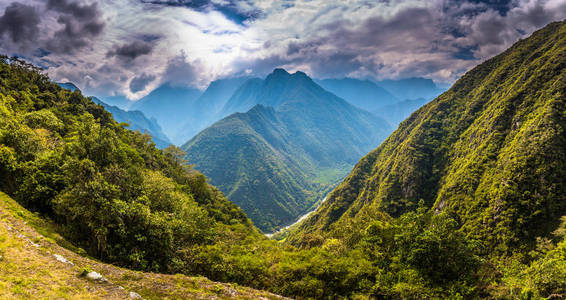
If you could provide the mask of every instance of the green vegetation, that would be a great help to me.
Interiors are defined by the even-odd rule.
[[[27,208],[56,220],[64,236],[91,255],[107,261],[139,269],[172,272],[186,271],[181,259],[189,247],[215,243],[221,233],[228,240],[227,233],[255,235],[256,231],[241,210],[225,199],[219,191],[207,184],[204,175],[180,166],[170,148],[163,152],[155,148],[149,136],[122,128],[103,107],[95,104],[77,91],[73,92],[62,89],[32,67],[20,61],[3,57],[0,66],[0,171],[0,189],[11,195]]]
[[[470,243],[479,245],[471,251],[485,260],[485,266],[492,269],[479,274],[484,277],[501,271],[500,275],[504,283],[529,287],[528,295],[546,297],[551,293],[563,293],[566,283],[563,279],[564,261],[562,240],[551,235],[566,212],[566,87],[566,21],[551,24],[518,43],[500,55],[489,60],[465,74],[451,89],[413,114],[383,144],[363,158],[339,187],[333,191],[321,208],[286,238],[290,243],[308,248],[335,239],[345,244],[347,249],[356,249],[366,235],[365,230],[376,220],[386,220],[391,217],[403,219],[417,208],[420,200],[429,211],[451,215],[455,223],[452,227]],[[530,253],[541,239],[551,239],[549,248],[555,248],[534,261]],[[490,292],[486,288],[502,288],[493,277],[487,286],[472,284],[477,291]],[[545,272],[556,275],[551,277],[544,277]],[[441,278],[432,277],[435,282],[442,282]],[[518,296],[515,290],[511,289],[511,296]]]
[[[256,225],[265,232],[272,232],[295,221],[299,216],[311,210],[316,201],[324,197],[332,185],[343,179],[357,160],[384,139],[390,128],[385,121],[351,105],[322,88],[301,71],[291,74],[282,69],[277,69],[264,80],[251,79],[239,88],[225,105],[225,113],[237,112],[215,123],[181,147],[187,152],[187,160],[211,179],[211,183],[225,193],[229,199],[243,209]]]
[[[231,284],[214,282],[202,277],[192,277],[179,274],[171,275],[135,271],[106,264],[70,251],[58,245],[64,240],[55,232],[56,225],[26,210],[5,194],[0,193],[0,299],[130,299],[130,292],[138,293],[145,299],[209,299],[213,297],[220,299],[256,299],[262,297],[266,299],[280,299],[280,297],[266,292]],[[100,282],[87,279],[87,274],[92,271],[98,272],[108,281]],[[67,262],[58,259],[64,258]]]
[[[235,286],[171,275],[138,272],[83,259],[79,254],[94,256],[106,262],[139,270],[201,275],[217,281],[232,282],[298,298],[391,298],[470,299],[477,298],[518,299],[560,298],[566,293],[566,167],[566,118],[566,22],[552,24],[466,74],[453,88],[412,115],[389,139],[363,159],[316,213],[293,231],[281,243],[264,238],[241,211],[206,182],[206,177],[184,166],[184,155],[178,148],[156,149],[148,136],[121,128],[106,111],[77,92],[64,91],[31,66],[17,60],[2,58],[0,66],[0,189],[37,214],[32,214],[0,193],[0,220],[24,220],[10,227],[27,231],[20,235],[0,225],[0,292],[17,297],[34,297],[33,290],[47,297],[83,296],[87,293],[108,297],[104,290],[85,290],[81,270],[97,270],[112,282],[153,298],[193,296],[205,284],[205,295],[223,297]],[[77,264],[52,271],[42,267],[56,263],[42,248],[57,243],[73,251],[58,248]],[[51,289],[41,285],[45,278],[59,278]],[[45,238],[29,232],[30,225],[45,231]],[[250,298],[262,292],[250,291]]]

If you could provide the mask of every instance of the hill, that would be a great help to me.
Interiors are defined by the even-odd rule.
[[[551,24],[497,56],[470,70],[446,92],[414,113],[382,144],[359,161],[353,170],[320,208],[288,236],[288,241],[308,248],[331,240],[348,248],[373,247],[374,253],[384,261],[406,259],[404,268],[412,269],[429,283],[444,284],[471,272],[461,268],[471,256],[454,257],[458,251],[440,238],[462,233],[462,252],[476,253],[484,258],[484,268],[492,268],[497,276],[508,276],[517,283],[531,275],[527,264],[540,268],[551,268],[551,263],[532,262],[544,258],[536,252],[551,253],[556,266],[547,279],[533,279],[526,291],[547,297],[554,292],[560,294],[566,292],[566,272],[564,261],[556,258],[557,253],[547,250],[562,247],[563,229],[557,229],[566,211],[566,117],[566,21]],[[390,295],[401,286],[393,282],[382,285],[382,295]],[[396,280],[414,286],[415,282],[406,269]],[[406,230],[415,235],[410,248],[400,236]],[[400,251],[397,258],[388,256],[389,251]],[[454,260],[455,269],[442,264]],[[439,223],[441,219],[448,219],[451,225]],[[443,258],[444,249],[453,253]],[[509,278],[504,278],[506,284],[513,285]],[[542,288],[541,282],[546,282],[548,288]],[[514,297],[525,297],[519,291]],[[395,272],[395,267],[386,267]]]
[[[0,190],[12,196],[27,209],[37,212],[55,221],[61,226],[62,235],[72,243],[86,250],[88,254],[106,261],[137,269],[167,272],[190,272],[182,261],[187,259],[186,253],[189,249],[228,240],[235,241],[240,234],[259,237],[258,232],[241,210],[231,203],[215,188],[207,184],[204,175],[180,165],[178,156],[174,148],[167,148],[165,152],[155,148],[149,136],[125,129],[103,107],[82,96],[79,91],[72,92],[61,88],[32,66],[22,61],[2,57],[0,64],[0,78],[3,84],[0,89]]]
[[[186,159],[211,179],[211,183],[219,187],[231,201],[242,207],[258,227],[265,231],[272,231],[293,221],[313,207],[316,201],[322,198],[329,187],[344,176],[354,162],[367,151],[379,143],[388,132],[389,126],[382,120],[365,111],[357,108],[320,87],[303,72],[291,74],[281,69],[277,69],[264,80],[252,79],[243,84],[226,103],[224,112],[243,111],[222,119],[200,133],[181,148],[187,152]]]

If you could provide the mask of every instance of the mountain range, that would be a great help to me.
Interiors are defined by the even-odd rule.
[[[291,74],[282,69],[276,69],[263,80],[255,78],[244,83],[225,104],[223,112],[233,114],[213,124],[182,146],[187,160],[211,179],[211,183],[220,188],[231,201],[242,207],[258,227],[265,231],[272,231],[291,222],[314,206],[316,201],[321,199],[330,187],[344,176],[355,162],[370,149],[379,144],[391,129],[384,120],[354,106],[322,88],[304,73],[298,72]]]

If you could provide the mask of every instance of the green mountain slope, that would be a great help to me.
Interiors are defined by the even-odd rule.
[[[182,147],[187,153],[186,159],[211,179],[211,183],[220,188],[233,202],[242,207],[258,227],[265,231],[271,231],[280,226],[288,224],[310,209],[329,187],[343,177],[354,162],[381,141],[390,128],[385,122],[365,111],[359,109],[321,88],[302,72],[291,74],[278,68],[264,80],[252,79],[245,83],[225,105],[227,111],[248,111],[231,115],[207,128]]]
[[[0,190],[12,196],[26,208],[55,220],[61,227],[61,232],[69,241],[82,248],[90,255],[106,261],[137,269],[170,272],[191,272],[192,265],[185,265],[191,255],[186,251],[228,240],[233,241],[240,235],[258,236],[258,232],[242,211],[230,202],[215,188],[207,184],[204,175],[179,165],[181,159],[172,147],[164,151],[156,149],[149,136],[122,128],[103,107],[82,96],[79,91],[71,92],[60,87],[26,63],[2,57],[0,66]]]
[[[115,120],[120,123],[128,123],[131,130],[137,130],[141,132],[150,134],[156,146],[162,149],[170,145],[171,143],[165,134],[163,133],[161,128],[154,119],[150,120],[140,111],[127,111],[120,108],[120,107],[108,104],[95,97],[90,97],[93,102],[102,106],[109,112],[110,112]],[[79,88],[72,83],[68,82],[64,83],[57,83],[59,86],[72,92],[77,91],[81,92]]]
[[[470,238],[484,242],[485,250],[506,255],[512,251],[533,249],[536,237],[546,237],[557,227],[560,217],[566,213],[566,22],[551,24],[497,56],[474,68],[457,81],[452,88],[413,114],[381,145],[358,162],[354,169],[316,213],[309,218],[290,239],[299,242],[312,234],[349,239],[361,233],[372,220],[399,216],[416,209],[421,199],[426,207],[436,212],[447,212],[454,215],[463,232]]]

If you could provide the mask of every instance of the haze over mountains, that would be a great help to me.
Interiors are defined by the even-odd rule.
[[[258,78],[242,77],[213,80],[203,92],[191,87],[175,86],[165,83],[138,101],[129,101],[124,96],[96,97],[105,103],[123,110],[137,110],[143,112],[147,118],[154,119],[161,128],[167,139],[160,137],[158,143],[168,140],[177,145],[182,145],[211,124],[235,112],[244,112],[250,109],[256,104],[250,95],[241,95],[241,93],[254,93],[263,80]],[[394,91],[397,95],[371,81],[351,78],[342,79],[334,79],[314,80],[322,87],[361,109],[371,112],[385,119],[394,127],[416,109],[442,91],[432,81],[421,78],[382,81]],[[254,85],[255,87],[243,87],[243,85]],[[228,101],[232,98],[240,100]]]
[[[419,107],[427,102],[425,98],[401,100],[372,81],[349,78],[337,79],[313,80],[302,72],[290,74],[283,69],[276,69],[264,79],[243,77],[214,80],[203,93],[196,89],[164,84],[140,100],[129,104],[124,104],[120,97],[108,100],[131,110],[127,112],[96,99],[119,120],[130,123],[132,129],[150,133],[157,146],[163,148],[171,144],[182,145],[188,161],[201,171],[235,203],[242,207],[260,229],[270,232],[291,223],[310,210],[321,200],[331,187],[346,175],[356,161],[368,151],[379,144],[401,121]],[[396,87],[397,96],[406,97],[421,93],[428,97],[440,91],[432,81],[414,78],[406,80],[386,81],[388,85]],[[157,123],[165,125],[163,131]]]

